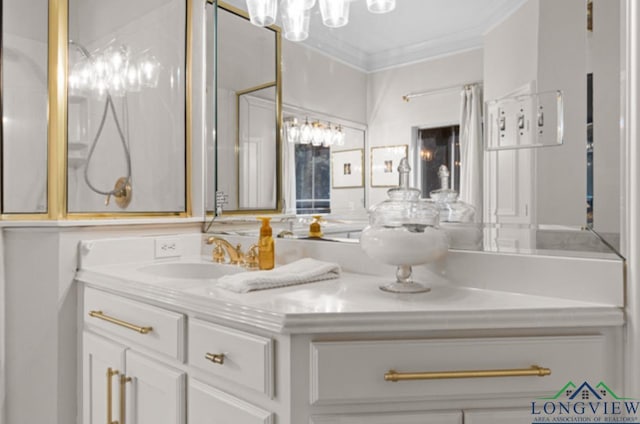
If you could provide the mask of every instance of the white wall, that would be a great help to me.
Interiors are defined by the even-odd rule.
[[[282,39],[283,104],[300,108],[360,123],[367,122],[366,108],[367,86],[367,75],[363,72],[333,59],[308,47]]]
[[[587,102],[586,93],[587,82],[586,71],[586,5],[584,0],[540,0],[540,26],[538,52],[538,91],[562,90],[564,105],[564,142],[562,146],[538,149],[537,154],[536,194],[537,218],[539,224],[553,224],[579,226],[586,225],[586,106]]]
[[[7,391],[4,401],[6,423],[52,423],[67,424],[76,422],[78,391],[78,373],[81,369],[79,356],[78,329],[77,292],[74,277],[77,265],[77,244],[79,240],[112,237],[182,233],[196,233],[200,231],[200,224],[166,226],[94,227],[65,229],[41,228],[4,229],[5,290],[4,297],[6,311],[5,334],[6,361],[5,366]]]
[[[586,3],[581,0],[556,1],[552,0],[530,0],[512,15],[485,35],[485,100],[490,101],[508,95],[525,86],[533,92],[562,90],[564,95],[564,145],[531,150],[490,152],[486,155],[485,166],[488,172],[484,194],[489,197],[484,215],[491,218],[496,212],[505,211],[508,219],[514,222],[579,226],[586,223],[586,52]]]
[[[460,94],[463,84],[483,80],[483,50],[473,50],[415,64],[369,74],[367,96],[367,118],[369,133],[368,138],[370,147],[393,145],[412,145],[412,128],[418,127],[422,128],[458,124],[460,117]],[[366,172],[369,204],[374,205],[386,199],[387,188],[370,188],[369,173]],[[460,89],[455,88],[444,92],[414,98],[409,102],[404,102],[401,96],[414,92],[460,85]],[[370,161],[368,152],[365,160]]]
[[[302,111],[308,112],[309,119],[328,120],[335,124],[349,121],[359,127],[366,128],[367,74],[303,45],[283,40],[282,72],[283,76],[283,104],[290,109],[295,109],[297,117],[304,119]],[[330,189],[332,214],[359,214],[363,212],[366,203],[365,184],[364,188],[340,189]],[[351,128],[346,122],[343,126],[346,137],[344,146],[331,148],[332,152],[354,149],[363,149],[363,155],[366,175],[367,152],[366,145],[366,133],[359,128]]]

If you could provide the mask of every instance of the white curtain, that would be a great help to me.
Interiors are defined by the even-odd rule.
[[[295,144],[287,142],[286,136],[283,137],[282,150],[282,192],[284,202],[283,209],[283,213],[288,214],[296,214],[296,181],[295,158]]]
[[[482,222],[483,202],[483,149],[482,126],[482,93],[480,87],[476,84],[465,86],[461,94],[462,100],[460,126],[460,150],[461,160],[459,199],[470,204],[475,207],[475,222]]]

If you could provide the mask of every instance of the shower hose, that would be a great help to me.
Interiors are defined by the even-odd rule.
[[[109,110],[111,110],[125,155],[127,173],[125,185],[130,183],[131,177],[131,157],[129,148],[115,108],[115,106],[111,95],[107,89],[104,108],[99,126],[88,152],[87,158],[84,170],[84,179],[87,185],[93,192],[107,196],[117,196],[123,189],[117,187],[111,190],[102,190],[94,186],[90,180],[89,175],[89,169],[92,158],[103,131],[106,120]],[[69,43],[77,48],[85,58],[89,59],[91,56],[88,50],[83,46],[74,41],[70,40]]]

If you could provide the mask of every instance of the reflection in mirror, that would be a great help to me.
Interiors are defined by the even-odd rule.
[[[329,214],[336,216],[362,216],[364,212],[364,169],[365,126],[308,110],[284,106],[285,142],[283,146],[283,182],[284,212],[288,214],[306,215]]]
[[[620,233],[620,101],[619,94],[620,74],[620,0],[593,0],[593,30],[587,29],[585,0],[504,0],[486,3],[475,0],[438,1],[402,0],[393,12],[380,17],[369,14],[363,1],[350,2],[350,24],[338,29],[325,29],[316,8],[311,10],[309,36],[303,43],[283,42],[283,103],[361,123],[366,130],[366,144],[364,154],[366,207],[385,201],[387,187],[376,187],[371,178],[371,153],[384,146],[407,146],[416,171],[415,183],[428,191],[439,183],[436,171],[442,164],[451,169],[453,188],[459,191],[461,200],[476,206],[476,214],[492,231],[479,230],[482,249],[536,253],[541,249],[591,250],[599,238],[586,230],[588,202],[593,216],[593,228],[601,235],[610,233],[614,241]],[[561,91],[563,98],[562,145],[557,145],[557,137],[541,143],[547,147],[487,152],[482,127],[488,127],[480,112],[463,118],[467,110],[486,112],[486,104],[503,97]],[[434,142],[444,150],[439,159],[433,159],[435,150],[424,143],[428,131],[459,126],[459,153],[445,141]],[[593,117],[590,125],[587,114],[587,76],[593,74]],[[588,124],[594,136],[588,163],[586,153]],[[479,134],[471,152],[468,137],[469,131]],[[546,113],[544,125],[558,127]],[[592,168],[593,184],[587,184],[587,170]],[[532,109],[529,124],[539,123]],[[285,174],[285,188],[293,176]],[[243,0],[230,0],[241,8]],[[304,123],[305,113],[295,117]],[[433,160],[422,168],[421,161]]]
[[[47,20],[48,4],[47,0],[36,0],[27,2],[20,0],[6,0],[1,3],[2,11],[2,100],[2,214],[47,213],[47,149],[48,49]]]
[[[238,118],[237,135],[238,179],[237,184],[239,191],[237,208],[242,210],[253,209],[272,209],[277,202],[276,183],[276,154],[277,148],[275,135],[277,131],[276,120],[273,119],[276,113],[276,91],[275,84],[270,84],[266,87],[259,87],[237,92],[237,114]],[[224,178],[232,183],[233,178]],[[235,206],[230,202],[231,210]]]
[[[216,156],[216,214],[232,212],[252,213],[278,210],[279,198],[279,162],[278,158],[280,134],[280,121],[279,31],[277,27],[258,27],[251,24],[245,13],[222,2],[218,2],[216,31],[217,35],[217,97]]]
[[[187,209],[186,175],[188,162],[186,128],[186,82],[187,56],[184,48],[187,38],[187,0],[85,2],[80,0],[69,0],[68,132],[68,209],[69,213],[146,212],[184,213]]]

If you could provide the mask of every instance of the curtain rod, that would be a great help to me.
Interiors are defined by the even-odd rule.
[[[411,92],[401,97],[405,102],[409,102],[412,98],[424,96],[426,95],[440,93],[450,91],[456,89],[461,89],[468,88],[474,85],[482,86],[483,85],[482,81],[477,81],[445,87],[421,91],[419,92]]]

